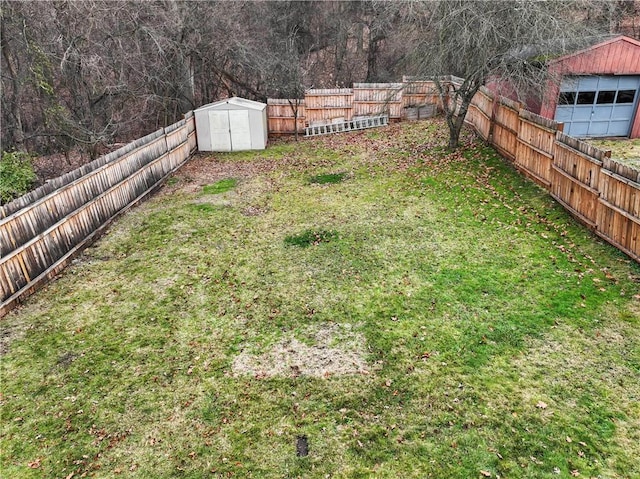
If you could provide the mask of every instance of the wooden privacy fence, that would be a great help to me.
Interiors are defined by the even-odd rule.
[[[0,318],[21,300],[68,265],[75,255],[99,236],[115,217],[140,201],[162,183],[164,179],[184,163],[196,148],[194,114],[190,111],[183,120],[135,141],[76,170],[54,180],[26,195],[0,208]]]
[[[297,130],[302,133],[305,128],[360,119],[364,117],[386,115],[392,120],[425,118],[434,115],[439,108],[439,97],[433,81],[416,81],[404,76],[403,82],[393,83],[354,83],[353,88],[331,89],[311,89],[306,91],[303,99],[296,100],[280,99],[267,99],[268,126],[269,134],[292,134]],[[297,116],[294,120],[294,110],[297,106]]]
[[[562,124],[539,116],[526,110],[518,103],[495,95],[487,89],[481,89],[473,99],[466,121],[474,126],[478,133],[507,158],[511,160],[519,170],[549,191],[551,195],[569,211],[598,235],[636,260],[640,262],[640,171],[609,158],[610,153],[600,150],[585,142],[564,134]]]

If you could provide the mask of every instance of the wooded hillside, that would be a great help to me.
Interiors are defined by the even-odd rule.
[[[423,27],[434,2],[385,2],[368,0],[357,2],[268,2],[189,2],[170,0],[151,2],[109,2],[101,0],[40,2],[17,2],[4,0],[0,3],[2,88],[2,150],[18,149],[38,154],[65,153],[82,150],[87,159],[96,157],[113,143],[128,141],[179,119],[187,111],[220,98],[235,95],[255,99],[300,97],[306,88],[350,87],[354,82],[382,82],[399,80],[403,74],[418,74],[413,48],[419,38],[422,46],[430,33]],[[575,12],[602,30],[638,35],[636,17],[640,9],[638,1],[596,2],[583,0],[575,3]]]

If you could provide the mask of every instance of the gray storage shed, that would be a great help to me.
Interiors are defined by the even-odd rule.
[[[198,151],[224,151],[262,150],[266,148],[268,134],[266,104],[237,97],[233,97],[203,106],[194,111],[198,147]]]

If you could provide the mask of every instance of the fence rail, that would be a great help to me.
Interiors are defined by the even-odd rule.
[[[140,201],[160,185],[164,179],[184,163],[195,149],[196,143],[194,116],[191,112],[181,121],[148,135],[55,180],[0,208],[0,318],[21,300],[68,265],[75,255],[101,234],[115,217]]]
[[[564,134],[562,124],[536,115],[524,109],[518,103],[496,96],[486,89],[481,89],[472,101],[466,121],[471,124],[482,137],[492,144],[522,172],[549,191],[551,195],[571,213],[601,237],[624,252],[635,260],[640,262],[640,171],[609,158],[610,154],[580,140]]]

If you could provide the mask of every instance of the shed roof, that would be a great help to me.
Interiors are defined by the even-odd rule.
[[[586,48],[550,61],[549,66],[550,70],[561,70],[567,73],[584,74],[640,74],[640,41],[626,36],[616,36]]]
[[[265,109],[267,105],[263,103],[238,97],[234,97],[207,104],[195,110],[196,112],[203,110],[222,107],[227,104],[243,107],[254,110],[261,111]]]

